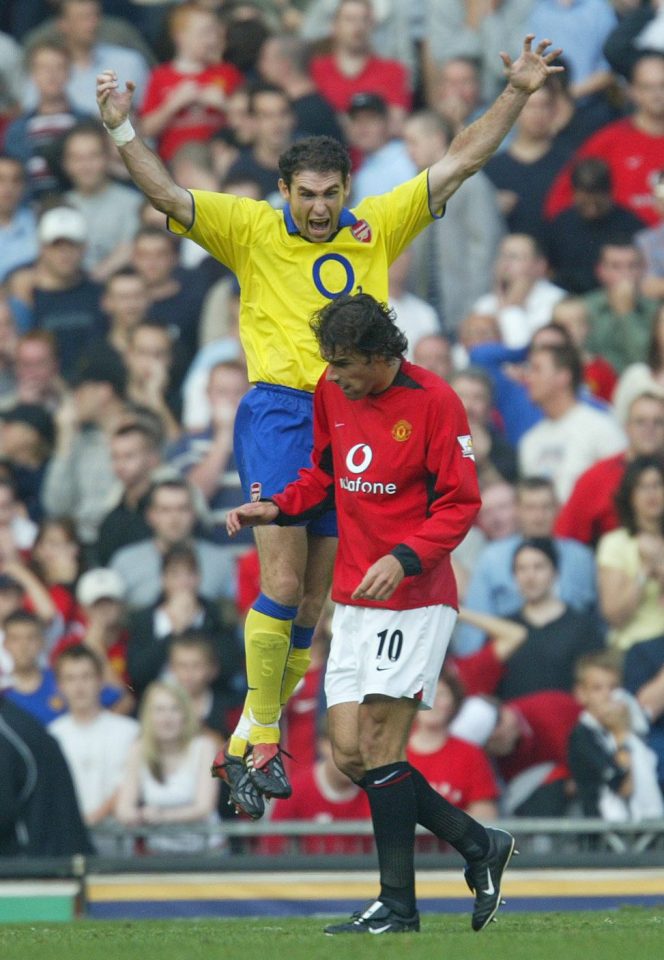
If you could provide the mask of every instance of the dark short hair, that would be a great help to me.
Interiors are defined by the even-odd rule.
[[[248,100],[248,110],[251,115],[255,114],[256,110],[256,99],[263,94],[279,96],[288,106],[292,111],[292,105],[288,95],[283,88],[271,83],[261,81],[251,84],[248,88],[249,97]]]
[[[337,140],[328,136],[313,136],[298,141],[281,154],[279,161],[279,169],[280,175],[287,187],[291,186],[293,176],[298,172],[309,171],[320,173],[339,172],[344,183],[350,174],[351,162],[347,149]]]
[[[161,446],[161,437],[145,423],[135,420],[131,420],[124,423],[115,430],[112,435],[112,439],[135,435],[140,436],[148,447],[158,452]]]
[[[34,613],[20,609],[9,614],[5,619],[3,623],[3,627],[5,631],[12,625],[21,624],[28,624],[33,626],[43,633],[43,624],[39,617]]]
[[[599,157],[587,157],[579,160],[574,166],[571,173],[571,181],[573,189],[594,193],[612,194],[612,179],[610,169],[606,161]]]
[[[664,481],[664,460],[656,456],[638,456],[628,463],[614,498],[616,510],[621,526],[627,529],[630,534],[635,535],[638,531],[635,511],[633,505],[633,495],[643,473],[651,469],[657,470]],[[664,534],[664,515],[659,522]]]
[[[547,490],[555,496],[555,488],[552,480],[547,477],[536,475],[519,478],[515,486],[517,498],[524,493],[532,491]]]
[[[79,121],[65,133],[61,141],[60,146],[61,153],[64,154],[69,143],[73,138],[79,135],[87,135],[95,137],[103,147],[104,152],[107,152],[108,146],[108,139],[103,124],[92,118]]]
[[[318,342],[322,358],[329,358],[346,351],[362,355],[367,358],[380,357],[387,359],[401,358],[408,346],[406,335],[395,325],[395,312],[386,304],[378,301],[369,294],[361,293],[337,297],[315,314],[310,324]]]
[[[532,549],[537,550],[545,555],[555,570],[559,569],[559,554],[554,540],[550,537],[530,537],[521,541],[514,551],[512,559],[512,569],[515,569],[518,557],[523,550],[528,549]]]
[[[172,546],[164,553],[161,565],[162,572],[164,572],[172,566],[180,564],[186,565],[196,572],[200,572],[200,567],[196,551],[190,545],[178,543]]]
[[[186,480],[176,477],[155,481],[151,486],[148,492],[148,508],[153,506],[158,493],[163,490],[176,490],[185,492],[188,497],[193,509],[193,498],[191,489]]]
[[[78,662],[86,660],[92,664],[97,675],[101,678],[103,674],[104,667],[100,658],[93,650],[81,643],[76,643],[64,649],[57,657],[54,664],[55,673],[58,674],[63,664],[70,662]]]
[[[551,356],[554,366],[558,369],[564,369],[569,371],[570,375],[570,385],[575,394],[578,391],[583,381],[583,368],[580,354],[576,347],[570,344],[550,345],[541,344],[536,346],[529,351],[530,357],[535,353],[547,353]]]
[[[212,665],[219,666],[220,660],[218,646],[210,635],[202,629],[188,628],[180,634],[173,637],[169,645],[169,657],[175,649],[195,649],[203,651]]]
[[[636,72],[643,61],[651,59],[659,60],[662,65],[664,65],[664,53],[660,50],[649,48],[644,48],[638,52],[637,56],[631,65],[628,78],[631,84],[634,82],[634,77]]]

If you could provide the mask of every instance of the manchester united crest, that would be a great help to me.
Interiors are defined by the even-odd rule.
[[[355,238],[357,240],[364,243],[369,243],[372,238],[372,232],[370,227],[366,220],[360,219],[350,228],[352,234]]]
[[[412,426],[410,422],[402,419],[396,422],[393,427],[391,433],[393,439],[399,442],[403,442],[408,440],[412,433]]]

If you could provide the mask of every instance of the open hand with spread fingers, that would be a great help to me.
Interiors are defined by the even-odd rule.
[[[533,51],[532,46],[535,34],[528,34],[524,40],[522,51],[514,62],[507,53],[501,52],[500,56],[503,62],[508,82],[513,88],[529,94],[534,92],[542,87],[550,75],[563,71],[564,67],[560,65],[552,65],[562,52],[560,48],[551,50],[547,52],[547,48],[551,46],[551,40],[545,39],[539,42]]]
[[[135,85],[134,81],[127,81],[125,91],[120,91],[116,72],[107,69],[96,77],[96,98],[103,123],[110,129],[117,127],[129,117]]]

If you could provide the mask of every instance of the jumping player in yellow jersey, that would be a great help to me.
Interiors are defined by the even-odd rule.
[[[345,149],[331,138],[309,138],[293,145],[280,159],[280,190],[287,207],[279,212],[263,202],[217,193],[184,189],[176,184],[162,163],[133,130],[129,117],[134,83],[120,91],[116,74],[110,69],[97,76],[97,100],[101,117],[133,180],[155,209],[166,214],[172,232],[192,238],[236,273],[241,287],[240,334],[254,388],[242,401],[235,426],[236,457],[247,499],[264,499],[281,490],[309,461],[312,444],[312,393],[324,367],[309,322],[311,315],[339,296],[362,291],[386,301],[388,267],[420,231],[444,212],[445,203],[465,179],[480,169],[498,147],[528,99],[559,68],[551,63],[562,51],[549,49],[551,42],[544,39],[533,48],[534,35],[528,35],[516,61],[502,53],[507,86],[486,113],[454,138],[446,155],[427,171],[387,194],[366,199],[352,212],[345,207],[350,191],[350,163]],[[265,798],[291,795],[279,751],[279,711],[308,667],[311,635],[328,590],[336,542],[334,519],[328,512],[299,527],[266,526],[255,530],[261,569],[261,594],[247,617],[245,629],[248,692],[241,721],[213,770],[229,784],[232,804],[255,818],[262,816]]]

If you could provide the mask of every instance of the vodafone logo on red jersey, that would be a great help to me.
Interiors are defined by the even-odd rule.
[[[371,464],[373,457],[373,452],[367,444],[360,443],[353,446],[349,451],[346,458],[346,466],[348,470],[355,474],[363,473]]]
[[[341,489],[355,493],[394,495],[397,491],[397,485],[393,483],[373,482],[364,479],[362,475],[371,465],[373,458],[373,452],[370,446],[364,443],[358,443],[349,450],[346,456],[346,466],[349,472],[355,475],[354,477],[341,477],[339,481]]]

